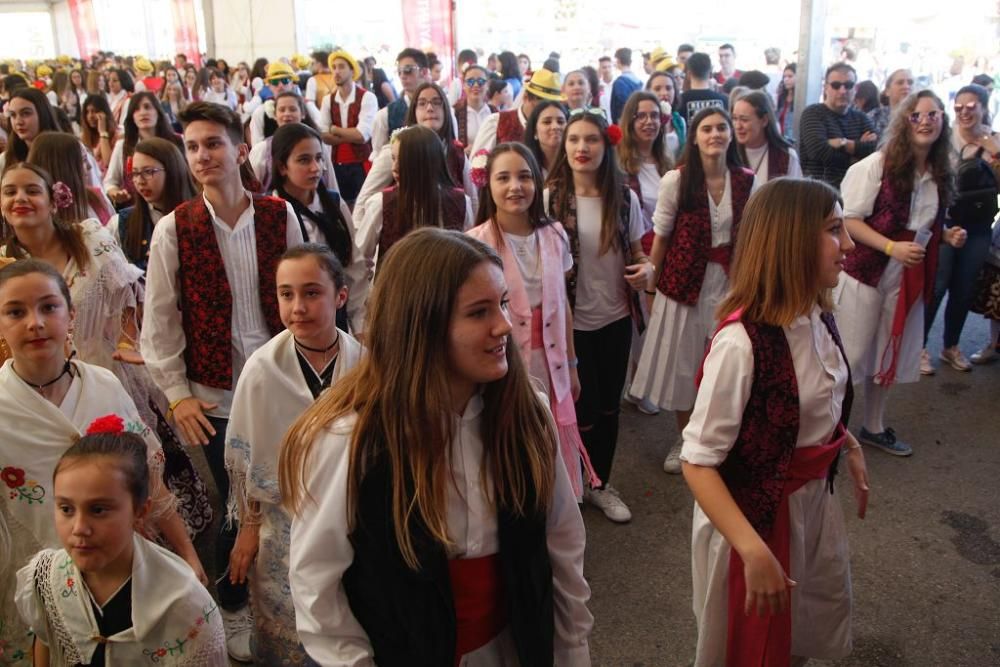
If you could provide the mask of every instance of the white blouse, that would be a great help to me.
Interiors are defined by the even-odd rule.
[[[309,465],[308,489],[317,502],[306,502],[301,515],[292,521],[289,575],[299,637],[311,657],[322,665],[373,665],[373,650],[365,632],[353,614],[341,581],[355,555],[350,541],[346,499],[350,444],[355,417],[347,417],[333,423],[315,444]],[[547,546],[552,568],[554,591],[556,664],[586,667],[590,664],[588,638],[594,620],[586,605],[591,593],[583,574],[585,528],[564,466],[557,462],[555,487],[546,525]],[[483,446],[481,435],[482,396],[473,396],[462,416],[454,418],[455,439],[448,448],[452,482],[447,491],[448,536],[453,543],[448,552],[449,557],[476,558],[496,554],[499,549],[496,513],[483,493]]]

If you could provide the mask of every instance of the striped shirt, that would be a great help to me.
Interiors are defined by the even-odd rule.
[[[823,103],[817,103],[807,107],[801,115],[799,131],[799,142],[801,165],[804,175],[825,181],[838,189],[846,171],[851,165],[869,155],[875,150],[878,141],[860,142],[859,138],[867,131],[875,131],[872,122],[865,113],[850,107],[845,114],[839,114],[831,110]],[[856,142],[855,152],[852,156],[845,149],[830,147],[828,139],[843,138]]]

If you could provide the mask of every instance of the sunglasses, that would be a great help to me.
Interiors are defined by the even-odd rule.
[[[931,123],[935,123],[941,120],[943,113],[936,110],[932,110],[927,112],[912,112],[908,117],[910,123],[914,125],[919,125],[924,118],[928,119]]]
[[[832,82],[828,82],[828,84],[833,90],[838,91],[843,87],[846,90],[851,90],[856,86],[855,82],[851,81],[843,82],[837,81]]]
[[[954,109],[956,115],[961,114],[965,112],[970,114],[975,112],[979,103],[975,101],[962,104],[955,104]]]
[[[287,85],[291,83],[293,79],[286,77],[282,77],[284,78],[270,79],[269,78],[268,82],[273,85]]]
[[[588,107],[586,108],[578,108],[574,109],[569,112],[569,117],[574,117],[585,113],[591,115],[600,117],[606,120],[606,115],[602,108],[596,107]]]
[[[475,87],[482,87],[487,83],[487,79],[482,77],[477,78],[471,78],[465,80],[465,85],[470,88]]]
[[[415,65],[407,65],[398,67],[397,72],[400,75],[409,75],[418,72],[420,68]]]

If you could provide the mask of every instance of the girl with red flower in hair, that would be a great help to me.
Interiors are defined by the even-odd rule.
[[[567,362],[577,366],[581,388],[576,410],[579,431],[601,485],[584,490],[584,500],[596,506],[613,522],[628,522],[632,515],[616,490],[608,484],[618,436],[620,401],[628,364],[633,322],[641,331],[643,324],[637,290],[642,290],[652,275],[652,267],[642,248],[643,222],[640,201],[624,182],[613,148],[621,136],[620,128],[609,126],[600,108],[571,111],[564,133],[562,145],[550,172],[545,194],[546,212],[562,223],[568,235],[573,263],[567,274],[567,289],[573,313],[574,345],[577,357]]]
[[[695,400],[695,378],[707,344],[717,325],[715,310],[727,291],[729,264],[743,209],[757,184],[753,172],[742,167],[737,151],[732,123],[726,111],[714,107],[698,113],[692,121],[679,167],[666,173],[661,180],[653,218],[654,232],[651,260],[655,269],[645,290],[650,306],[650,321],[635,377],[629,389],[630,396],[675,412],[678,435],[663,464],[664,472],[680,474],[680,434],[688,423]]]
[[[113,413],[95,420],[84,435],[59,458],[52,477],[55,505],[55,529],[62,547],[43,549],[17,573],[16,604],[22,618],[34,635],[32,657],[35,665],[93,665],[142,664],[156,656],[177,667],[226,664],[225,634],[217,605],[184,560],[136,533],[135,527],[142,524],[151,507],[146,441],[138,434],[126,431],[126,421]]]
[[[59,459],[95,418],[112,412],[121,416],[122,428],[136,435],[144,445],[150,502],[142,524],[150,533],[160,533],[187,564],[192,576],[208,581],[183,523],[175,508],[177,502],[163,482],[164,455],[156,435],[144,424],[134,403],[114,374],[104,368],[67,358],[67,343],[76,315],[69,288],[60,273],[47,262],[26,257],[0,269],[0,333],[13,356],[0,367],[0,423],[12,425],[0,441],[0,477],[4,486],[0,499],[0,617],[6,621],[0,629],[0,644],[27,653],[27,628],[19,622],[14,606],[15,572],[40,550],[61,545],[52,517],[62,506],[51,484]],[[89,659],[68,662],[88,664]]]

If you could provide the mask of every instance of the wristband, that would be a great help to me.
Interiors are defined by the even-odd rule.
[[[176,408],[180,403],[192,396],[188,396],[183,398],[172,401],[169,405],[166,417],[169,419],[173,414]]]
[[[128,341],[121,341],[117,343],[116,349],[121,350],[126,350],[135,351],[136,349],[135,345]]]
[[[894,246],[894,242],[891,240],[889,240],[886,245],[884,249],[884,254],[888,256],[891,256],[892,250]]]
[[[99,137],[104,139],[108,139],[110,138],[110,134],[106,132],[104,132],[99,134]]]

